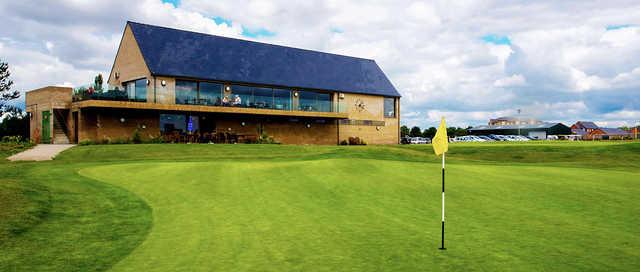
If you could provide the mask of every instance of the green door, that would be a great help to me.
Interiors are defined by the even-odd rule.
[[[42,125],[41,142],[44,143],[50,143],[51,141],[50,121],[51,113],[50,111],[43,111],[42,114]]]

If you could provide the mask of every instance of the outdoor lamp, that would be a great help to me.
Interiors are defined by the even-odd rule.
[[[241,126],[243,126],[243,127],[247,124],[244,122],[245,121],[241,122]]]
[[[295,92],[294,93],[294,97],[298,97],[298,95],[299,95],[297,91]]]
[[[226,91],[231,91],[231,87],[229,86],[227,86],[225,87]]]
[[[146,85],[149,86],[150,85],[150,81],[148,78],[146,81]]]
[[[308,122],[306,125],[307,128],[310,128],[311,126],[310,122],[309,124]]]
[[[161,84],[163,87],[166,86],[166,82],[167,81],[163,80],[162,79]]]
[[[125,118],[121,117],[123,118],[120,118],[120,122],[123,123],[125,122]]]

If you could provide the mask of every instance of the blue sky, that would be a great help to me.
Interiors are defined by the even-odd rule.
[[[0,59],[9,62],[16,90],[24,91],[48,85],[76,86],[86,84],[98,73],[108,74],[120,40],[124,23],[128,20],[219,35],[372,59],[376,61],[402,95],[402,122],[408,125],[435,126],[442,115],[447,117],[449,124],[460,126],[484,124],[491,118],[516,114],[519,108],[524,114],[548,121],[559,121],[570,124],[578,120],[590,120],[606,126],[631,125],[640,122],[640,8],[640,2],[627,0],[595,1],[470,1],[466,2],[426,1],[369,2],[316,0],[303,1],[269,0],[260,1],[244,0],[227,1],[185,0],[174,1],[150,0],[135,1],[121,0],[97,0],[88,4],[82,1],[60,0],[54,3],[37,1],[0,1],[0,22],[11,27],[0,28]]]

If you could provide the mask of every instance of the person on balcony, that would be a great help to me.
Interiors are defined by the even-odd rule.
[[[242,102],[241,97],[239,95],[235,95],[234,101],[233,102],[233,106],[241,106]]]

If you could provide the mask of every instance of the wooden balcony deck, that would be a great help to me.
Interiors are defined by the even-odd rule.
[[[258,115],[282,116],[301,117],[334,118],[337,119],[344,119],[348,118],[348,113],[340,112],[321,112],[305,111],[285,110],[265,109],[222,106],[189,105],[175,104],[162,104],[147,102],[113,101],[104,100],[85,100],[83,101],[73,102],[71,106],[72,111],[77,111],[83,108],[109,108],[132,109],[150,110],[171,111],[185,111],[196,112],[219,113],[241,114]]]

